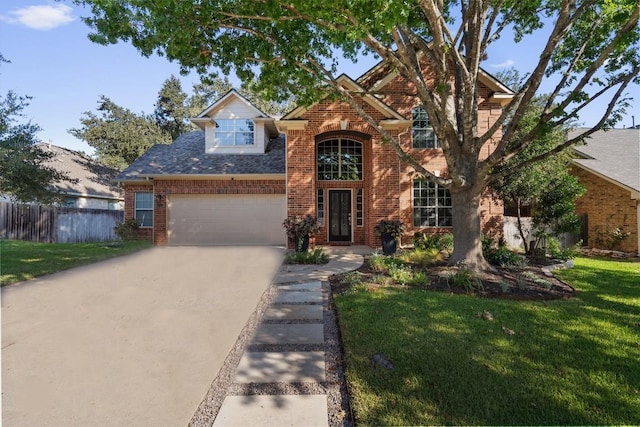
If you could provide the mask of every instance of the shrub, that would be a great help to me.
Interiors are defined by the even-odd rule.
[[[289,252],[285,257],[284,264],[325,264],[329,262],[329,257],[321,248],[317,248],[310,252]]]
[[[404,262],[414,264],[421,268],[427,267],[431,265],[436,261],[440,261],[442,257],[439,250],[435,248],[428,249],[416,249],[408,251],[403,252],[397,255],[398,259]]]
[[[603,247],[609,250],[613,250],[619,248],[622,242],[626,240],[630,236],[631,232],[626,232],[620,227],[611,227],[607,224],[606,230],[602,230],[599,226],[595,228],[596,235],[595,242],[599,247]]]
[[[570,247],[565,249],[561,249],[559,240],[554,237],[548,237],[547,240],[547,251],[550,257],[563,260],[573,259],[579,252],[580,247],[583,245],[581,240],[574,245]]]
[[[452,285],[464,288],[467,292],[471,292],[477,289],[478,290],[483,291],[484,289],[482,282],[473,270],[469,268],[463,264],[459,264],[457,267],[455,272],[448,276],[447,280],[450,287]]]
[[[138,224],[134,218],[128,218],[124,222],[120,222],[114,227],[114,231],[117,236],[122,240],[133,240],[137,238],[137,232],[139,228]]]
[[[527,259],[524,257],[506,248],[503,238],[499,240],[497,245],[493,242],[495,242],[492,238],[482,235],[482,247],[483,255],[489,264],[506,267],[524,268],[527,264]]]
[[[370,256],[369,261],[371,267],[374,271],[379,272],[387,272],[391,267],[396,266],[400,266],[404,264],[403,261],[397,258],[384,256],[378,253],[375,253]]]
[[[426,283],[427,279],[426,275],[423,271],[419,271],[415,272],[408,266],[404,265],[397,265],[393,266],[390,266],[388,271],[390,275],[394,282],[398,284],[405,285],[420,285]]]
[[[387,270],[387,266],[385,262],[386,258],[382,255],[378,253],[375,253],[371,255],[369,259],[369,263],[372,269],[377,272],[386,272]]]
[[[427,234],[418,232],[413,235],[413,242],[414,248],[425,250],[435,249],[450,254],[453,250],[453,236],[451,233],[435,234]]]

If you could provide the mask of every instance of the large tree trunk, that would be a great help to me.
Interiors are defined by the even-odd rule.
[[[476,270],[487,270],[491,268],[484,258],[482,251],[482,237],[480,219],[480,206],[481,196],[470,188],[464,188],[462,189],[452,189],[450,192],[452,200],[453,214],[452,220],[454,240],[454,250],[452,255],[449,260],[449,264],[453,264],[464,263],[466,266]]]

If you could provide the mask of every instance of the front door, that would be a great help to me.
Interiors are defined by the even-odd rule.
[[[351,242],[351,190],[329,190],[329,241],[340,241]]]

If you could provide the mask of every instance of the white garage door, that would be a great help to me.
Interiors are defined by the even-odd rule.
[[[286,215],[286,195],[253,195],[170,195],[167,199],[167,231],[169,244],[180,245],[285,245],[286,235],[282,224]]]

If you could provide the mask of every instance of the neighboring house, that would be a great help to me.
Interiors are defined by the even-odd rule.
[[[408,239],[416,231],[433,233],[450,231],[452,218],[451,200],[447,190],[422,180],[412,178],[411,168],[401,161],[391,146],[381,143],[382,136],[360,117],[349,104],[327,99],[305,108],[297,108],[278,120],[268,117],[233,89],[192,121],[203,130],[179,136],[171,145],[155,145],[115,179],[125,187],[125,217],[137,219],[143,235],[154,240],[155,244],[284,244],[286,239],[282,223],[287,216],[310,214],[317,216],[322,226],[315,243],[332,244],[380,245],[373,227],[382,219],[401,219],[405,225]],[[446,162],[425,112],[409,85],[395,73],[380,64],[355,81],[343,74],[338,80],[346,89],[363,92],[362,106],[399,140],[404,147],[437,174],[446,174]],[[486,131],[501,113],[503,103],[510,99],[512,92],[488,74],[483,74],[479,106],[480,132]],[[482,224],[485,234],[500,235],[502,228],[502,205],[487,195],[482,202]],[[369,89],[383,96],[364,94]],[[488,143],[485,156],[493,150]]]
[[[577,157],[573,160],[572,173],[577,176],[586,188],[586,192],[576,203],[577,212],[586,216],[587,236],[586,246],[602,249],[608,249],[607,242],[616,229],[629,234],[615,249],[640,255],[640,128],[629,128],[595,132],[581,145],[573,147]],[[569,134],[570,138],[584,132],[586,129],[576,129]]]
[[[100,164],[93,160],[83,153],[46,143],[41,143],[37,146],[44,151],[53,153],[53,157],[43,165],[64,173],[77,182],[63,181],[52,185],[52,189],[63,194],[62,206],[67,207],[112,210],[122,210],[124,206],[124,191],[111,182],[119,171]],[[5,201],[10,201],[11,197],[4,197]]]

